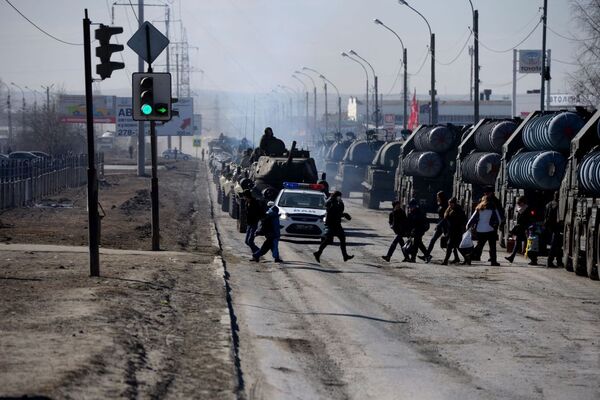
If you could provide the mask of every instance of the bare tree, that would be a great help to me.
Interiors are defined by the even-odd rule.
[[[575,94],[579,96],[582,102],[586,103],[592,106],[597,106],[600,101],[600,0],[572,0],[572,8],[574,16],[581,30],[581,38],[576,55],[577,71],[569,76],[570,85]]]

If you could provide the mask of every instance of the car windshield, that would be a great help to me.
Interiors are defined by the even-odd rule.
[[[283,192],[278,203],[278,206],[283,207],[289,207],[315,209],[325,209],[325,196],[321,193],[297,193]]]

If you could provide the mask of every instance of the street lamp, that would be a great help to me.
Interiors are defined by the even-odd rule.
[[[435,95],[436,97],[435,88],[435,34],[432,32],[431,27],[428,21],[419,11],[414,8],[404,0],[398,0],[400,5],[405,5],[416,13],[424,20],[427,25],[430,35],[430,42],[431,64],[431,97],[430,120],[430,124],[437,124],[437,119],[435,101]]]
[[[362,57],[356,52],[354,50],[350,50],[349,53],[350,54],[358,58],[366,63],[370,68],[373,74],[374,78],[375,101],[375,127],[376,131],[378,129],[379,117],[379,112],[378,85],[378,78],[373,67],[372,66],[367,60]]]
[[[363,70],[364,70],[366,79],[366,119],[365,117],[366,123],[366,130],[368,130],[369,116],[369,77],[368,72],[366,68],[363,63],[347,54],[346,52],[341,53],[342,57],[343,57],[347,58],[355,62],[360,65]],[[358,121],[358,117],[357,115],[357,119]]]
[[[37,110],[37,94],[39,94],[39,92],[35,89],[33,89],[27,86],[24,86],[24,88],[30,91],[34,94],[34,114]]]
[[[407,127],[407,103],[408,99],[407,90],[407,50],[404,45],[402,40],[396,32],[386,25],[379,19],[375,19],[374,23],[382,26],[394,34],[399,41],[403,50],[403,64],[404,72],[403,95],[403,128],[406,129]]]
[[[313,125],[313,135],[316,136],[317,132],[317,91],[315,82],[313,78],[309,75],[299,70],[294,71],[295,74],[304,76],[309,78],[313,85],[314,116]]]
[[[320,74],[319,77],[333,86],[337,93],[338,97],[338,135],[342,136],[341,135],[341,96],[339,91],[336,85],[331,81],[324,76],[324,75]]]
[[[284,85],[279,84],[278,87],[286,93],[290,95],[289,100],[289,115],[290,125],[293,125],[292,117],[293,109],[293,97],[296,93],[294,90]]]
[[[310,128],[309,115],[309,95],[308,88],[304,82],[294,74],[291,74],[292,78],[300,82],[303,87],[305,91],[305,107],[306,127],[307,134]]]
[[[480,118],[479,89],[479,82],[480,84],[479,75],[480,70],[479,63],[479,44],[478,37],[479,33],[478,22],[478,10],[475,10],[472,1],[468,0],[471,8],[473,21],[474,49],[474,89],[473,87],[474,95],[474,124],[477,124]]]
[[[24,90],[18,85],[13,82],[11,82],[11,84],[20,90],[22,94],[22,122],[21,120],[22,126],[22,135],[24,135],[25,131],[25,117],[26,103],[24,94]]]
[[[325,134],[326,136],[329,130],[328,121],[328,106],[327,87],[327,83],[324,83],[324,90],[325,110]],[[314,73],[318,76],[322,75],[321,74],[321,73],[314,69],[306,67],[301,68],[306,71],[310,71]]]
[[[51,86],[45,86],[41,85],[41,88],[45,90],[46,92],[46,109],[49,113],[50,108],[49,104],[50,100],[50,89],[54,87],[54,84],[49,85]]]

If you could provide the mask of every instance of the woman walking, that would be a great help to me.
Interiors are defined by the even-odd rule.
[[[442,265],[448,265],[449,259],[452,253],[454,253],[454,258],[453,263],[459,264],[460,260],[458,253],[458,249],[465,229],[466,219],[466,214],[458,202],[457,198],[454,197],[449,200],[449,204],[444,214],[444,220],[447,226],[448,232],[446,255]]]
[[[482,250],[487,242],[489,246],[489,250],[491,266],[497,266],[501,265],[497,261],[496,243],[497,239],[497,230],[501,221],[501,215],[496,206],[495,202],[490,201],[490,197],[486,195],[477,206],[475,211],[467,223],[467,228],[476,231],[477,245],[473,252],[476,257],[481,257]],[[465,256],[465,263],[470,264],[471,255]]]

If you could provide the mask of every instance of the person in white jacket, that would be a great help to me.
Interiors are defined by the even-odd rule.
[[[486,242],[489,244],[489,250],[491,265],[496,266],[500,265],[497,261],[496,243],[497,239],[497,231],[501,221],[501,214],[497,208],[495,202],[489,201],[489,197],[485,196],[477,206],[475,211],[467,223],[467,229],[472,229],[475,233],[477,244],[472,254],[466,257],[465,263],[470,264],[471,259],[480,257]]]

